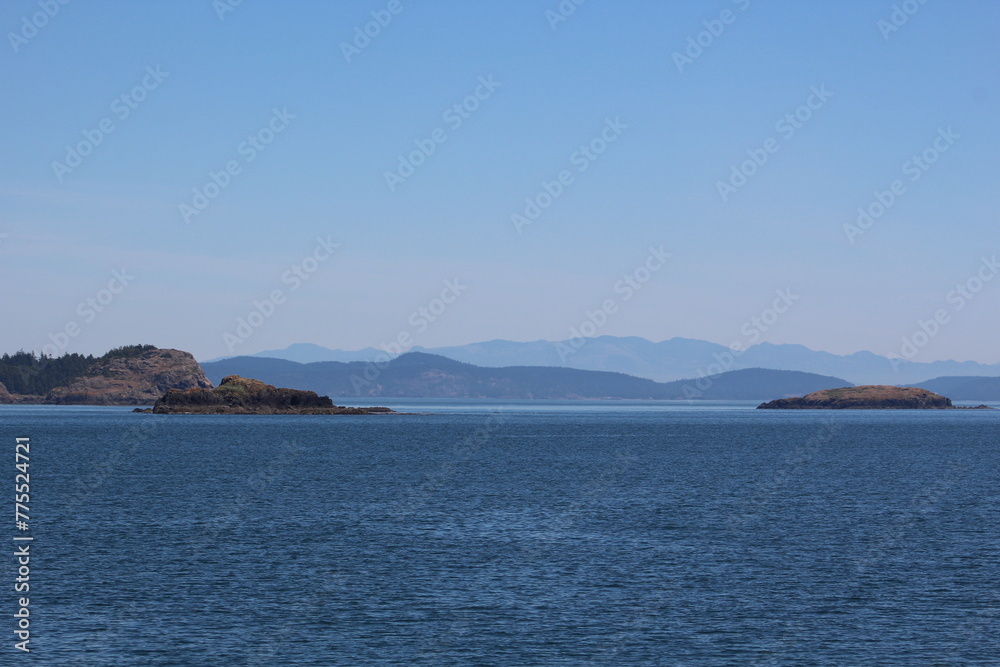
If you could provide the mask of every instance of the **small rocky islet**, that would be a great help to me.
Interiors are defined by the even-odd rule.
[[[962,408],[953,405],[951,399],[922,388],[884,385],[864,385],[860,386],[830,389],[814,392],[801,397],[776,399],[759,405],[756,409],[991,409],[983,404],[973,408]]]
[[[338,406],[327,396],[320,396],[313,391],[279,388],[254,379],[233,375],[223,378],[219,386],[211,389],[195,388],[185,390],[169,389],[151,408],[137,409],[133,411],[157,414],[213,414],[340,415],[384,414],[396,412],[386,407],[354,407]]]

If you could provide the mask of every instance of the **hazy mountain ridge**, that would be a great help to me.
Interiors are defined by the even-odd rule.
[[[866,350],[843,356],[814,350],[801,345],[761,343],[750,347],[741,353],[734,352],[725,346],[701,340],[674,338],[656,343],[640,337],[599,336],[588,340],[578,349],[572,348],[570,341],[539,341],[523,342],[493,340],[465,345],[433,348],[414,347],[412,351],[436,354],[458,361],[488,367],[523,366],[547,366],[623,373],[662,382],[722,373],[727,371],[757,368],[806,372],[844,378],[855,384],[916,384],[944,376],[1000,376],[1000,364],[948,361],[926,362],[894,361]],[[296,344],[282,350],[269,350],[249,356],[286,359],[303,363],[322,361],[352,362],[384,359],[387,353],[371,347],[355,351],[334,350],[311,344]]]
[[[940,377],[914,385],[920,388],[927,389],[936,393],[948,396],[954,400],[967,401],[1000,401],[1000,377],[958,376]]]
[[[364,362],[317,362],[306,364],[271,358],[239,357],[201,364],[207,376],[216,379],[235,374],[253,377],[267,383],[306,389],[333,396],[465,398],[588,399],[606,398],[675,400],[683,399],[754,400],[804,394],[826,388],[849,386],[843,379],[793,371],[747,369],[725,373],[717,376],[662,383],[621,373],[546,366],[482,367],[427,353],[411,352],[380,365]]]

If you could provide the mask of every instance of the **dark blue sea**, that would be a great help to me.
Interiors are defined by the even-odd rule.
[[[15,560],[2,561],[4,664],[68,666],[473,665],[1000,665],[1000,411],[754,411],[751,404],[382,401],[421,414],[366,416],[154,416],[118,408],[2,407],[5,485],[14,485],[14,437],[31,438],[31,654],[14,650]]]

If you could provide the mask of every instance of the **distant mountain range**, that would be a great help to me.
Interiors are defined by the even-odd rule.
[[[761,400],[801,395],[822,389],[849,386],[843,379],[795,371],[748,369],[723,373],[715,377],[662,383],[621,373],[556,367],[530,366],[487,368],[453,360],[439,355],[411,352],[379,365],[360,361],[347,362],[327,361],[303,364],[283,359],[244,356],[200,364],[208,377],[216,385],[227,375],[241,375],[279,386],[310,390],[335,397],[405,397],[525,399],[686,399]]]
[[[957,401],[1000,401],[1000,377],[941,377],[914,385],[948,397]]]
[[[576,350],[571,341],[549,341],[519,342],[496,340],[459,346],[431,348],[414,347],[413,351],[433,353],[458,361],[486,367],[529,366],[547,366],[621,373],[663,382],[752,368],[797,371],[844,378],[855,384],[913,385],[943,376],[1000,376],[1000,364],[982,364],[975,362],[940,361],[925,363],[891,360],[867,351],[841,355],[812,350],[802,345],[759,343],[738,354],[722,345],[700,340],[675,338],[656,343],[637,337],[600,336],[588,339]],[[312,344],[294,344],[282,350],[270,350],[251,355],[307,363],[326,361],[347,362],[376,360],[386,353],[371,347],[355,351],[335,350]]]

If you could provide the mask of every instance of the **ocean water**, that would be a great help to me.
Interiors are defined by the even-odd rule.
[[[12,461],[14,436],[30,436],[32,503],[31,654],[14,656],[13,665],[348,665],[999,664],[1000,653],[1000,412],[754,411],[751,404],[395,401],[388,404],[422,414],[374,416],[165,416],[133,414],[124,409],[2,406],[0,422]],[[8,657],[13,651],[13,558],[2,568]]]

